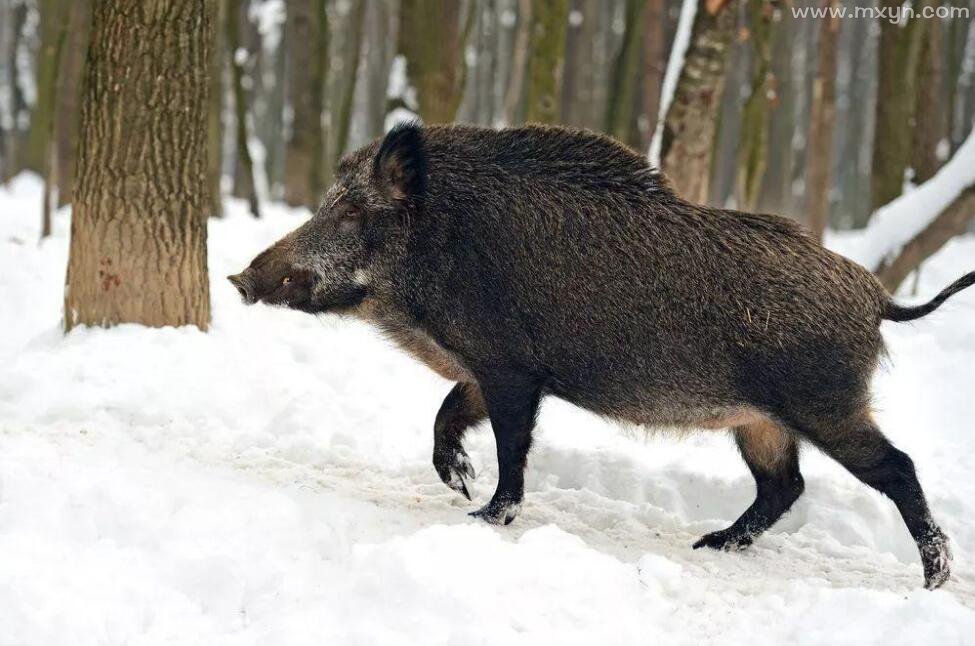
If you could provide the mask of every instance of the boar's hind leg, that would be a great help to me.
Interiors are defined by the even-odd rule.
[[[934,589],[946,582],[950,575],[951,553],[948,539],[932,518],[912,461],[908,455],[894,447],[883,435],[867,413],[858,413],[852,420],[835,426],[825,433],[812,438],[822,450],[835,459],[861,481],[884,494],[894,502],[918,547],[922,563],[926,588]]]
[[[487,410],[477,384],[460,382],[454,386],[443,402],[437,414],[434,429],[433,464],[441,480],[452,489],[471,499],[467,484],[467,479],[474,479],[475,473],[472,464],[462,444],[464,435],[469,428],[476,425],[487,417]]]
[[[537,382],[518,376],[506,376],[490,382],[481,381],[480,385],[486,404],[496,441],[499,472],[499,479],[496,491],[489,503],[471,514],[493,524],[509,524],[517,514],[524,494],[524,471],[541,394],[541,386]]]
[[[735,428],[735,438],[741,454],[755,479],[756,485],[756,499],[734,524],[723,530],[705,535],[692,546],[696,549],[702,547],[727,550],[743,549],[779,519],[803,492],[804,482],[799,470],[798,449],[796,439],[788,432],[771,422],[764,421]]]

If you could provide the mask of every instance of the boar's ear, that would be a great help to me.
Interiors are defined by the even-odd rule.
[[[422,128],[417,122],[407,122],[396,125],[385,137],[375,158],[373,172],[375,180],[390,199],[399,202],[421,198],[426,188],[426,160],[423,145],[423,135]]]

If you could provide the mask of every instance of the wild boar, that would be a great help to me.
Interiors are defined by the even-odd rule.
[[[610,418],[640,425],[730,430],[757,486],[756,500],[729,528],[705,535],[693,545],[726,550],[743,549],[781,517],[804,490],[799,464],[799,444],[812,444],[895,503],[919,549],[927,588],[937,588],[949,578],[951,556],[947,537],[932,518],[910,457],[886,440],[870,415],[870,380],[884,349],[880,321],[907,321],[930,313],[951,295],[975,283],[972,271],[921,307],[898,306],[870,271],[828,250],[790,219],[701,206],[681,199],[644,157],[605,136],[572,129],[536,126],[494,130],[471,127],[403,125],[346,157],[315,217],[257,256],[246,270],[229,278],[247,303],[263,302],[317,314],[333,312],[368,320],[408,352],[456,384],[444,400],[434,423],[433,465],[446,485],[470,498],[466,482],[475,476],[462,442],[466,429],[489,417],[496,440],[500,482],[489,503],[472,514],[492,523],[511,523],[523,499],[523,476],[540,399],[553,395]]]

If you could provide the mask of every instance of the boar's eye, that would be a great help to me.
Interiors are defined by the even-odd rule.
[[[343,208],[340,214],[340,218],[348,220],[355,219],[359,217],[361,213],[360,209],[356,206],[351,204],[346,204]]]
[[[291,283],[293,279],[289,276],[285,276],[282,280],[282,285],[287,285]]]

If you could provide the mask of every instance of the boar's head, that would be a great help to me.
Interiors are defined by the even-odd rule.
[[[375,142],[351,154],[340,164],[335,181],[317,212],[311,219],[258,255],[243,272],[228,277],[248,305],[257,302],[287,307],[309,313],[340,312],[353,308],[368,296],[373,278],[398,249],[411,215],[422,207],[426,181],[426,170],[422,128],[415,123],[397,125],[380,143]]]

